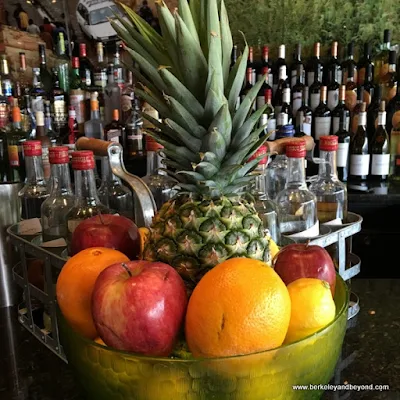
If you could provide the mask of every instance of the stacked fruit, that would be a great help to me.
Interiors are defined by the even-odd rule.
[[[123,217],[101,216],[103,235],[91,236],[98,217],[93,218],[74,233],[83,243],[87,237],[106,247],[89,247],[78,252],[64,265],[57,282],[57,298],[61,311],[68,322],[78,333],[103,345],[143,355],[186,358],[195,357],[221,357],[254,353],[275,348],[310,336],[330,323],[335,317],[335,304],[333,300],[336,275],[332,261],[328,253],[321,247],[295,244],[287,246],[274,255],[274,265],[243,257],[235,257],[220,263],[204,275],[194,289],[189,299],[184,282],[176,270],[169,265],[158,261],[130,260],[126,254],[132,255],[132,248],[138,250],[134,256],[138,258],[145,245],[146,229],[137,229],[132,222],[126,223],[128,235],[134,238],[129,249],[124,241],[105,242],[107,228],[106,221],[125,222]]]

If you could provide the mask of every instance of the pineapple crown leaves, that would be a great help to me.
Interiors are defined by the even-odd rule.
[[[265,78],[261,78],[242,100],[240,106],[236,107],[245,76],[249,49],[243,34],[245,45],[243,53],[230,68],[233,43],[227,11],[223,0],[190,0],[178,0],[178,9],[171,12],[162,0],[156,3],[161,31],[161,36],[137,14],[126,5],[120,4],[128,17],[128,22],[117,15],[111,24],[125,44],[127,51],[139,67],[133,66],[128,67],[141,85],[136,90],[136,94],[159,112],[162,120],[157,120],[146,114],[142,116],[158,129],[146,132],[164,146],[163,155],[169,174],[178,180],[182,191],[191,191],[210,197],[242,193],[253,177],[251,173],[257,166],[257,159],[247,162],[267,138],[258,138],[265,128],[257,126],[264,109],[251,113],[252,106]]]

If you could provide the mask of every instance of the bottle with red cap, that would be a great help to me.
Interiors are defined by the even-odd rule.
[[[76,151],[72,153],[72,167],[74,171],[75,199],[74,205],[68,212],[66,217],[67,243],[70,243],[72,234],[81,221],[99,214],[109,214],[110,210],[105,205],[101,203],[97,192],[95,176],[95,159],[92,151]]]
[[[36,140],[32,140],[23,142],[23,148],[25,159],[26,170],[27,176],[25,185],[19,193],[22,205],[22,219],[41,218],[41,205],[49,195],[49,191],[44,176],[42,154],[42,146],[40,141]]]
[[[160,168],[166,167],[162,165],[162,159],[160,153],[162,151],[163,147],[147,134],[146,139],[147,163],[147,174],[143,177],[143,181],[147,184],[151,191],[155,200],[157,208],[160,209],[162,205],[175,195],[177,191],[173,190],[175,183],[164,171],[160,170]]]
[[[93,65],[87,56],[86,44],[84,43],[80,43],[79,46],[79,65],[80,63],[79,69],[80,75],[82,82],[83,88],[87,88],[91,87],[94,81],[93,78]]]
[[[264,134],[268,136],[268,140],[274,140],[276,136],[276,119],[274,111],[274,107],[272,105],[272,88],[267,88],[264,93],[264,103],[266,107],[260,119],[259,125],[260,127],[264,126]]]
[[[311,238],[319,235],[319,224],[317,214],[316,196],[307,187],[305,169],[305,162],[306,150],[305,141],[300,140],[292,142],[289,142],[286,147],[286,155],[288,159],[288,170],[285,188],[277,195],[276,199],[279,209],[281,219],[280,224],[281,234],[295,238]]]
[[[268,67],[263,67],[262,70],[262,76],[264,79],[264,81],[257,95],[256,102],[256,108],[257,110],[263,108],[266,103],[266,94],[267,90],[271,90],[272,92],[272,89],[269,83],[269,71]]]
[[[320,155],[319,172],[317,180],[312,182],[309,188],[316,196],[317,200],[317,207],[318,219],[320,223],[324,223],[334,221],[341,223],[347,219],[347,187],[338,179],[337,170],[337,158],[336,154],[338,149],[338,136],[333,135],[321,136],[320,141]]]
[[[43,203],[41,207],[41,214],[43,241],[45,242],[61,238],[67,239],[66,220],[66,216],[68,212],[74,205],[74,197],[71,184],[69,165],[69,149],[65,146],[49,147],[49,160],[51,167],[51,191],[50,195]]]
[[[72,67],[70,79],[70,87],[69,100],[70,106],[74,107],[76,113],[76,117],[78,124],[80,133],[83,134],[84,133],[85,111],[85,93],[80,75],[80,63],[78,57],[72,57]]]

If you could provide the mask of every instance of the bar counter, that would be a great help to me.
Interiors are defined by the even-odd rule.
[[[361,309],[358,315],[349,321],[342,353],[332,384],[375,385],[390,385],[390,391],[368,391],[358,392],[354,391],[326,392],[322,399],[327,400],[361,399],[382,400],[391,400],[400,399],[400,317],[397,306],[400,302],[400,280],[374,279],[353,279],[351,283],[353,292],[359,296]],[[83,396],[68,365],[41,344],[22,327],[17,320],[15,308],[2,308],[0,312],[0,328],[1,332],[0,351],[0,400],[84,400]]]

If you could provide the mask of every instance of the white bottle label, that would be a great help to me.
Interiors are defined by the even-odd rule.
[[[139,140],[137,141],[143,140],[143,135],[128,135],[127,138],[129,140]]]
[[[269,135],[270,133],[269,140],[275,140],[276,134],[276,122],[277,122],[275,118],[271,118],[273,119],[269,119],[268,122],[267,131]]]
[[[337,158],[337,167],[346,167],[348,163],[349,143],[338,143]]]
[[[326,136],[330,134],[331,122],[331,117],[315,117],[315,140],[320,140],[321,135],[322,136]]]
[[[303,120],[301,122],[299,115],[301,114],[298,114],[296,120],[296,124],[298,125],[302,125],[302,129],[305,134],[310,136],[311,135],[312,119],[312,115],[303,116]]]
[[[313,72],[308,72],[307,75],[307,80],[308,86],[311,86],[314,81],[314,79],[315,73]]]
[[[117,129],[112,129],[107,132],[107,140],[110,141],[114,142],[119,143],[119,138],[121,135],[121,131]]]
[[[293,95],[293,104],[292,106],[293,116],[296,116],[298,110],[301,106],[302,104],[302,93],[300,92],[294,92]]]
[[[43,97],[39,96],[35,98],[32,98],[31,103],[31,108],[33,113],[36,114],[36,112],[40,111],[44,112],[44,101]]]
[[[388,154],[373,154],[372,156],[371,169],[371,175],[388,175],[389,173],[389,169],[390,155]]]
[[[370,157],[369,153],[364,155],[351,155],[350,158],[350,174],[354,176],[364,176],[368,175],[369,171],[369,165]]]
[[[311,94],[310,95],[310,107],[313,112],[314,112],[318,105],[319,105],[320,101],[320,93],[313,93]]]
[[[277,116],[277,126],[283,126],[288,124],[289,122],[288,118],[288,114],[286,113],[279,113]]]
[[[336,106],[338,105],[339,97],[339,89],[335,89],[337,90],[332,90],[328,91],[327,100],[327,105],[330,110],[333,111]]]
[[[263,96],[257,96],[256,101],[256,108],[257,110],[261,108],[265,105],[265,97]]]
[[[333,117],[332,120],[332,134],[336,134],[339,130],[340,121],[340,117]],[[347,117],[346,120],[346,131],[349,132],[350,126],[350,117]]]

